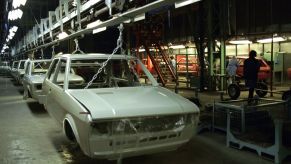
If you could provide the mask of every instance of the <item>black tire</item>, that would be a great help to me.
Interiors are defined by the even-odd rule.
[[[266,83],[258,83],[257,86],[258,89],[261,89],[259,90],[256,90],[256,94],[260,97],[265,97],[267,95],[268,91],[268,87]]]
[[[28,89],[28,98],[32,98],[30,91]]]
[[[291,91],[290,90],[288,91],[284,91],[282,96],[282,100],[287,100],[291,98]]]
[[[240,95],[240,87],[236,84],[230,84],[228,87],[228,93],[229,97],[233,100],[236,100]]]

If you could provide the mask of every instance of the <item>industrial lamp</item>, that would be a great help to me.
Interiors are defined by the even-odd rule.
[[[248,44],[252,44],[252,41],[245,39],[241,39],[239,40],[230,40],[229,43],[232,44],[241,45]]]
[[[273,39],[273,42],[279,42],[287,40],[286,39],[282,37],[272,37],[274,38],[270,38],[260,39],[256,41],[259,43],[271,43]]]

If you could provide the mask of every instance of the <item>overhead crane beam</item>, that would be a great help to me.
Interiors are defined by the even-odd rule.
[[[131,10],[126,12],[115,15],[114,16],[114,17],[108,20],[104,21],[93,27],[89,28],[82,29],[74,33],[69,35],[66,37],[61,39],[57,39],[50,42],[36,46],[38,47],[32,48],[22,53],[28,53],[40,49],[58,44],[60,42],[61,42],[74,38],[78,37],[83,35],[92,33],[95,30],[101,28],[113,26],[117,25],[135,17],[142,14],[161,7],[167,5],[172,5],[179,0],[158,0],[156,1],[137,8]],[[43,36],[38,36],[41,37]]]

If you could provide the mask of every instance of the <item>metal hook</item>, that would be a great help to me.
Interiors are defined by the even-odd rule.
[[[52,58],[54,58],[55,54],[55,46],[52,46]]]
[[[83,54],[85,53],[80,49],[78,42],[78,39],[74,39],[75,44],[76,46],[75,47],[75,51],[72,52],[72,54],[74,54],[79,51],[80,52]]]

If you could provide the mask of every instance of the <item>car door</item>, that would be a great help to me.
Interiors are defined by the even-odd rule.
[[[64,67],[66,67],[67,63],[67,59],[63,58],[64,59],[54,60],[46,78],[44,82],[43,89],[46,94],[46,100],[45,105],[48,112],[48,113],[60,123],[62,123],[62,120],[65,114],[64,105],[66,103],[64,100],[65,95],[64,88],[66,82],[66,78],[64,78],[66,74]]]

